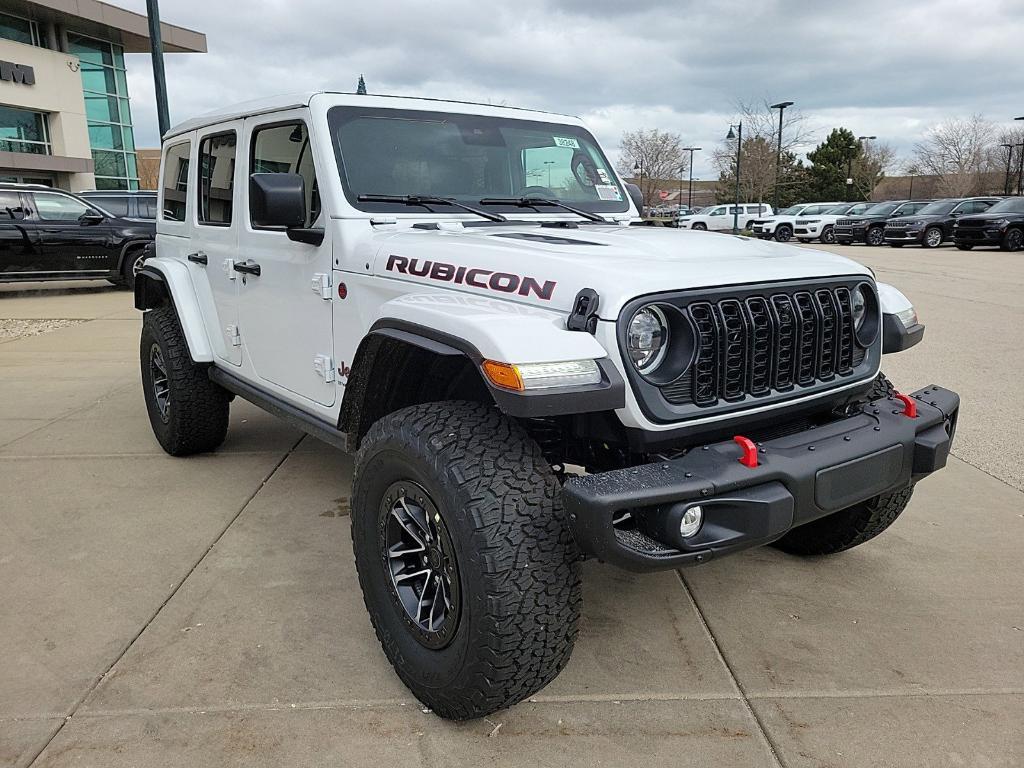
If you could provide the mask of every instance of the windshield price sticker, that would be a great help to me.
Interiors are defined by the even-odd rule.
[[[603,169],[597,167],[596,172],[602,184],[607,185],[611,185],[611,180],[609,174]]]
[[[562,137],[554,136],[553,139],[555,146],[576,149],[580,148],[577,139],[570,137]]]
[[[595,185],[599,200],[610,201],[618,201],[622,200],[620,191],[617,186],[611,185]]]

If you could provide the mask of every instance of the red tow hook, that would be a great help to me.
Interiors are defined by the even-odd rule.
[[[908,418],[917,418],[917,409],[915,400],[909,396],[898,392],[894,392],[894,397],[899,400],[904,404],[904,415]]]
[[[734,436],[733,440],[743,449],[743,455],[738,461],[745,466],[749,468],[754,468],[758,467],[758,461],[757,448],[754,442],[748,438],[741,436]]]

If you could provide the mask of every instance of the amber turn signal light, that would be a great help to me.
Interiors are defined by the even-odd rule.
[[[485,360],[482,364],[482,369],[490,382],[495,386],[516,391],[522,391],[526,388],[516,366],[510,364],[489,360]]]

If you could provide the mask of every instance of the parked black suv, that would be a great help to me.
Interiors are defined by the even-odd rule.
[[[917,243],[926,248],[935,248],[952,238],[954,226],[960,216],[984,212],[1001,198],[985,197],[986,198],[946,199],[934,201],[909,215],[905,213],[891,218],[886,223],[884,231],[884,241],[895,248],[910,243]]]
[[[1016,197],[1001,200],[983,213],[961,216],[954,225],[953,238],[956,247],[962,250],[970,250],[976,246],[997,246],[1004,250],[1015,251],[1024,249],[1024,198]]]
[[[0,282],[81,279],[103,279],[130,287],[134,285],[133,267],[146,245],[155,239],[155,223],[117,217],[94,204],[70,193],[41,186],[0,183]]]
[[[881,246],[884,242],[884,228],[889,217],[913,214],[930,202],[926,200],[898,200],[878,203],[861,214],[838,219],[833,229],[835,243],[846,245],[856,242],[864,242],[871,246]]]
[[[79,197],[90,201],[117,217],[150,221],[155,221],[157,210],[157,192],[147,190],[93,190],[77,193]]]

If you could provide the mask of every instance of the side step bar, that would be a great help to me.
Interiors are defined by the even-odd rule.
[[[334,425],[316,418],[286,402],[262,392],[245,382],[220,368],[210,365],[208,374],[210,379],[227,390],[278,417],[316,438],[348,453],[348,436]]]

